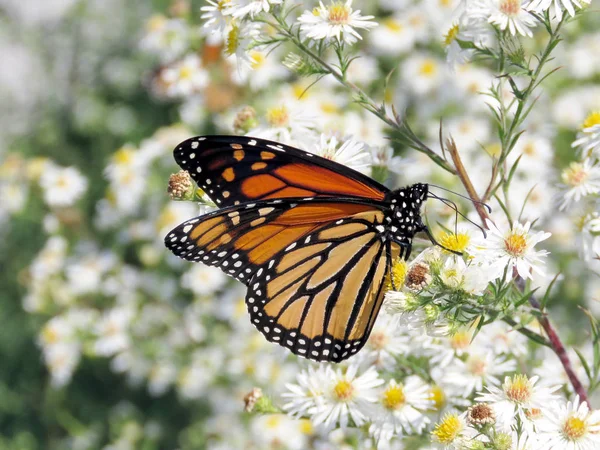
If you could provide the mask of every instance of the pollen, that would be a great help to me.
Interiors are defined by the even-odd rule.
[[[347,24],[349,19],[351,10],[346,5],[339,2],[336,2],[328,7],[329,13],[328,18],[329,22],[335,25],[342,25]]]
[[[514,16],[518,15],[521,10],[521,0],[502,0],[500,4],[500,11],[508,16]]]
[[[463,425],[459,418],[457,414],[446,414],[442,420],[442,421],[437,424],[432,432],[433,436],[442,444],[451,444],[457,437],[463,429]]]
[[[586,426],[585,422],[581,419],[577,417],[569,417],[565,422],[562,430],[565,438],[571,441],[576,441],[585,435],[586,431]]]
[[[533,386],[527,376],[522,374],[517,374],[507,380],[503,385],[503,389],[507,396],[510,400],[516,403],[521,403],[525,402],[531,398]]]
[[[337,383],[333,389],[333,393],[336,399],[342,402],[346,402],[352,399],[354,394],[354,388],[350,381],[342,380]]]
[[[583,123],[582,128],[583,129],[585,129],[593,127],[593,126],[600,125],[600,111],[594,111],[588,115]]]
[[[464,252],[470,242],[470,236],[466,233],[457,233],[457,234],[446,232],[444,232],[437,238],[441,245],[447,249],[452,250],[458,252]]]
[[[280,127],[287,126],[289,122],[289,112],[285,106],[275,107],[268,110],[266,116],[268,123],[272,126],[276,127]]]
[[[505,249],[508,254],[515,257],[521,257],[525,252],[527,248],[527,241],[526,237],[522,234],[510,233],[504,240]]]
[[[437,385],[431,386],[430,392],[430,398],[433,402],[433,409],[440,411],[446,403],[446,396],[442,388]]]
[[[457,38],[459,31],[459,25],[455,23],[448,31],[444,37],[444,43],[447,47],[448,46]]]
[[[564,183],[570,186],[579,186],[586,182],[589,174],[585,169],[583,164],[576,162],[572,162],[569,167],[565,169],[561,175],[561,177]]]
[[[406,261],[402,259],[398,259],[392,267],[390,282],[388,284],[388,290],[393,288],[400,289],[405,283],[408,271],[408,265]]]
[[[405,403],[406,399],[403,389],[403,385],[392,385],[384,392],[382,402],[385,408],[392,410],[397,410],[402,407]]]

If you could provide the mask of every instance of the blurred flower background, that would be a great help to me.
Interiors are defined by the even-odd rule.
[[[600,16],[590,2],[491,0],[359,0],[340,2],[264,0],[90,0],[0,1],[0,445],[0,449],[275,449],[396,448],[527,449],[600,448],[600,397],[594,391],[600,381],[600,353],[595,318],[600,317]],[[281,141],[345,164],[395,188],[419,181],[466,192],[439,141],[452,136],[474,188],[493,208],[487,241],[465,219],[458,224],[453,209],[430,201],[424,213],[441,244],[469,255],[459,259],[424,240],[417,241],[411,262],[394,267],[397,292],[391,291],[367,346],[344,365],[313,364],[267,342],[246,317],[245,288],[217,269],[176,259],[164,246],[163,238],[172,227],[213,207],[207,202],[173,201],[166,192],[169,175],[178,171],[171,153],[175,145],[192,135],[246,134]],[[567,349],[576,376],[590,395],[589,409],[545,338],[544,313],[525,302],[532,290],[542,303]],[[452,197],[470,219],[481,222],[469,201]],[[409,134],[392,120],[397,110],[412,128]],[[371,98],[385,106],[374,110]]]

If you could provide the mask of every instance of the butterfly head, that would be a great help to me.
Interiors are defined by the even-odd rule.
[[[418,183],[390,192],[389,200],[392,206],[390,222],[390,229],[394,240],[399,243],[410,245],[413,236],[424,229],[424,225],[421,218],[421,209],[422,205],[428,196],[428,184]]]

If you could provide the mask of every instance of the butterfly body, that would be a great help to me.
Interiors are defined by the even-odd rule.
[[[409,258],[413,235],[425,228],[420,218],[420,209],[428,194],[427,184],[417,184],[392,191],[358,172],[307,152],[277,143],[249,137],[209,136],[192,138],[177,146],[174,152],[176,161],[221,208],[208,214],[184,222],[165,237],[166,246],[178,256],[191,261],[216,266],[248,287],[246,302],[252,323],[271,341],[287,347],[294,353],[314,360],[338,362],[356,353],[366,342],[380,308],[393,261],[398,257]]]

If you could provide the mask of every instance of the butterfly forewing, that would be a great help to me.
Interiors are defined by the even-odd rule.
[[[208,137],[195,137],[181,143],[174,151],[176,161],[183,169],[188,171],[195,181],[210,197],[218,206],[227,206],[241,203],[268,199],[326,197],[354,197],[381,201],[389,190],[368,177],[347,167],[292,147],[270,141],[250,137],[210,136]]]

